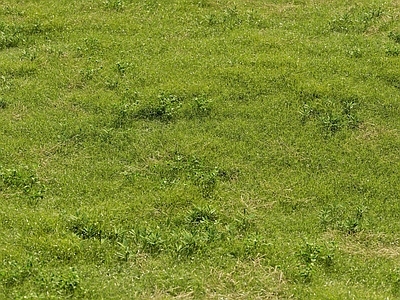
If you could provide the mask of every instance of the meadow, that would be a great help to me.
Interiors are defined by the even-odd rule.
[[[400,299],[400,1],[292,0],[1,0],[0,10],[0,299]]]

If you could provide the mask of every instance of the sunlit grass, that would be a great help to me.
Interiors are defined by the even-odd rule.
[[[102,299],[194,298],[221,299],[395,299],[400,295],[399,248],[399,130],[400,124],[399,3],[382,1],[351,3],[339,1],[240,1],[183,0],[155,1],[109,0],[73,1],[6,1],[0,7],[0,284],[0,296],[5,299],[49,299],[53,298]]]

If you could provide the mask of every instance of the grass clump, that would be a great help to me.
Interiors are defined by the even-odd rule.
[[[0,24],[0,50],[8,48],[17,47],[23,41],[22,34],[20,29],[13,26],[11,26],[7,24]]]
[[[210,116],[212,109],[212,100],[209,99],[204,95],[200,96],[195,96],[191,105],[192,107],[192,116],[195,117],[201,117]]]
[[[78,272],[73,268],[55,274],[43,275],[39,280],[38,284],[41,290],[46,293],[52,295],[56,297],[69,298],[74,297],[78,297],[82,296],[83,292],[80,285],[80,278]]]
[[[143,118],[151,120],[171,121],[177,114],[182,105],[182,99],[176,95],[170,94],[165,94],[163,93],[158,96],[158,101],[156,105],[151,107],[146,107],[138,110],[136,114],[136,118]]]
[[[352,97],[338,101],[336,99],[332,100],[329,99],[316,93],[305,93],[301,92],[301,98],[304,104],[303,104],[300,111],[301,121],[304,125],[308,120],[316,120],[319,124],[326,135],[332,135],[341,130],[346,128],[349,129],[354,129],[358,128],[360,121],[356,113],[359,105],[359,99]]]
[[[0,192],[11,192],[11,195],[16,196],[22,196],[27,198],[31,203],[35,203],[44,197],[46,187],[32,172],[14,169],[6,169],[0,168]]]
[[[32,277],[37,273],[37,269],[34,266],[34,262],[30,259],[24,262],[20,262],[15,260],[11,260],[3,261],[3,265],[2,267],[0,280],[2,285],[9,288],[21,284],[32,276]]]
[[[349,10],[343,14],[337,17],[330,22],[330,29],[335,32],[343,33],[347,33],[351,32],[360,33],[365,32],[369,29],[382,18],[385,12],[383,6],[372,6],[370,7],[354,7]]]
[[[388,35],[388,37],[396,43],[400,43],[400,33],[396,32],[390,32]]]
[[[124,10],[125,6],[125,5],[124,1],[120,0],[107,0],[103,2],[106,9],[114,10],[119,12]]]
[[[314,274],[319,266],[320,267],[327,269],[331,268],[334,263],[334,249],[332,246],[322,245],[306,242],[303,246],[298,252],[298,257],[301,262],[299,275],[302,281],[309,283],[312,279],[313,272]]]
[[[346,234],[354,234],[362,231],[366,223],[366,218],[365,216],[368,208],[362,206],[356,207],[355,211],[348,212],[344,211],[343,207],[331,207],[321,210],[319,217],[321,225],[324,229],[336,229],[341,231]]]
[[[194,207],[190,212],[187,217],[189,223],[192,224],[198,224],[204,222],[213,222],[217,220],[216,210],[209,206],[204,206],[206,207]]]
[[[117,115],[113,123],[118,127],[131,123],[135,120],[140,120],[140,119],[153,121],[170,122],[177,116],[180,109],[182,105],[182,98],[177,96],[173,94],[168,94],[162,93],[158,95],[156,103],[153,105],[140,105],[138,101],[133,102],[131,98],[128,103],[124,103],[117,109],[116,114]]]
[[[1,98],[0,99],[0,109],[5,109],[8,105],[7,101]]]

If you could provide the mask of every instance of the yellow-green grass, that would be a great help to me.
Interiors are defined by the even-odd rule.
[[[400,3],[396,1],[305,1],[119,0],[62,1],[4,0],[0,8],[0,299],[171,299],[397,299],[400,295],[399,201],[400,197]]]

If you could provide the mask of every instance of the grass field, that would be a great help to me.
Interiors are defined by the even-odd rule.
[[[0,299],[400,299],[400,1],[286,0],[75,0],[2,0],[0,9]]]

